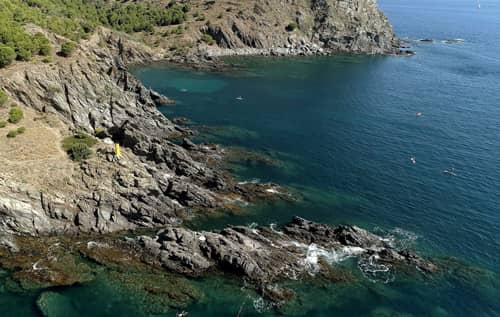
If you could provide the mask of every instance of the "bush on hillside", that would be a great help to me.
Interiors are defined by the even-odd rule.
[[[5,91],[4,92],[1,88],[0,90],[0,107],[4,106],[8,100],[8,96]]]
[[[8,121],[11,123],[15,124],[20,122],[24,117],[24,114],[21,108],[15,107],[11,109],[9,113],[9,117]]]
[[[287,31],[291,32],[296,30],[297,28],[298,30],[298,24],[294,22],[290,23],[289,23],[286,28]]]
[[[62,56],[66,57],[70,57],[76,49],[76,46],[74,42],[64,42],[61,47],[61,51],[58,53]]]
[[[18,135],[19,134],[21,134],[25,133],[26,129],[24,126],[23,127],[19,127],[17,130]]]
[[[63,141],[63,148],[68,154],[71,159],[75,161],[80,161],[88,159],[92,154],[91,147],[98,143],[96,139],[83,132],[79,132],[74,135],[66,138]]]
[[[5,121],[0,121],[0,128],[5,128],[7,126],[7,122]]]
[[[10,138],[14,138],[16,137],[18,133],[17,130],[12,130],[8,132],[7,137]]]
[[[36,51],[37,54],[43,56],[48,56],[52,53],[52,48],[48,39],[41,33],[38,33],[34,35],[34,40],[37,46]]]
[[[211,35],[207,34],[203,34],[201,40],[202,38],[202,41],[210,45],[216,44],[215,43],[215,41]]]
[[[4,45],[0,45],[0,68],[10,65],[15,59],[16,57],[16,53],[13,48]]]
[[[92,151],[86,144],[82,143],[78,143],[73,145],[69,148],[67,152],[70,158],[74,161],[82,161],[88,159],[92,155]]]
[[[86,144],[89,148],[90,147],[94,146],[97,142],[97,140],[89,135],[83,132],[79,132],[74,135],[66,138],[63,141],[63,147],[66,151],[74,145],[80,143]]]

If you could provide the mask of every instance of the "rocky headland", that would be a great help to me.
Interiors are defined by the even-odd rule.
[[[188,139],[194,131],[166,118],[156,107],[175,102],[145,87],[128,72],[128,66],[165,61],[201,66],[217,65],[217,57],[229,55],[312,55],[346,53],[357,54],[400,54],[399,42],[386,18],[373,0],[334,1],[314,0],[310,1],[249,1],[236,5],[229,1],[192,2],[193,6],[205,6],[210,23],[200,21],[188,25],[181,39],[197,43],[182,49],[172,49],[170,39],[153,48],[130,36],[100,27],[88,38],[81,41],[72,57],[55,56],[52,62],[20,62],[0,71],[0,88],[8,94],[8,104],[24,108],[27,133],[14,139],[1,139],[0,180],[0,264],[15,272],[14,278],[27,288],[82,283],[92,278],[92,272],[62,252],[52,255],[53,249],[45,248],[38,239],[59,239],[56,244],[104,266],[136,264],[140,268],[153,268],[189,276],[197,276],[215,271],[228,272],[246,278],[264,297],[281,304],[291,296],[288,290],[274,285],[280,281],[332,270],[328,258],[333,254],[358,257],[366,265],[404,266],[427,272],[437,271],[437,266],[408,250],[397,250],[380,237],[354,226],[332,227],[297,218],[281,229],[234,227],[212,232],[199,232],[183,227],[181,223],[194,213],[239,208],[239,203],[276,197],[276,184],[237,183],[222,167],[227,150],[212,144],[195,144]],[[72,162],[60,146],[64,138],[82,132],[95,138],[94,156],[81,162]],[[30,32],[43,32],[55,46],[60,46],[66,39],[30,24]],[[125,238],[120,232],[134,232],[138,230],[160,230],[156,234],[142,235],[136,238]],[[115,158],[115,144],[121,144],[122,151],[120,159]],[[219,7],[225,8],[223,16],[215,15]],[[194,41],[201,35],[208,35],[205,41]],[[5,116],[8,109],[0,109],[0,115]],[[7,128],[0,128],[2,138]]]

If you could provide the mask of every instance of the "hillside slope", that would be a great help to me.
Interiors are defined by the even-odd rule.
[[[141,34],[146,41],[169,49],[175,53],[185,54],[186,52],[199,54],[203,52],[209,55],[255,54],[301,55],[349,53],[360,54],[391,54],[399,52],[399,43],[388,20],[378,7],[375,0],[297,0],[275,1],[258,0],[237,2],[229,0],[208,1],[192,0],[181,2],[188,5],[189,11],[186,15],[186,22],[180,27],[170,26],[149,34]],[[162,1],[150,1],[158,5]]]

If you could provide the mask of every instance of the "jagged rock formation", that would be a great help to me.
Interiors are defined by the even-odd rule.
[[[259,287],[270,298],[279,299],[284,290],[273,290],[270,285],[288,279],[297,279],[306,274],[315,274],[328,265],[329,257],[358,256],[364,261],[369,260],[372,265],[384,265],[388,269],[392,266],[408,266],[426,272],[434,272],[438,269],[434,264],[408,250],[397,250],[381,237],[355,226],[345,226],[331,227],[296,217],[279,232],[268,227],[251,228],[239,226],[227,228],[217,232],[195,232],[185,228],[173,227],[162,230],[155,237],[143,236],[136,238],[133,242],[145,255],[145,261],[153,265],[160,266],[172,271],[190,275],[196,275],[215,269],[233,273],[247,278]]]
[[[203,8],[207,22],[203,24],[195,23],[188,27],[187,36],[196,36],[196,31],[209,35],[215,40],[216,45],[201,46],[201,51],[211,56],[228,55],[268,54],[279,55],[309,55],[347,53],[352,54],[394,54],[399,53],[400,44],[394,33],[390,24],[385,16],[379,9],[375,0],[302,0],[272,1],[256,0],[235,4],[230,1],[219,1],[203,5],[195,1],[189,1],[199,8]]]
[[[331,227],[296,218],[279,232],[269,228],[230,227],[217,232],[197,232],[178,226],[179,221],[187,217],[189,211],[228,207],[231,202],[273,195],[268,186],[256,184],[238,185],[218,165],[225,151],[216,145],[197,145],[186,138],[180,146],[171,139],[189,136],[192,132],[172,122],[161,114],[156,107],[173,101],[145,87],[128,73],[127,65],[152,62],[169,56],[161,48],[154,50],[106,29],[100,29],[90,39],[82,42],[73,58],[58,58],[51,64],[20,63],[0,73],[0,88],[7,92],[11,100],[21,105],[29,115],[31,125],[43,132],[52,150],[37,156],[31,153],[34,142],[23,153],[26,157],[1,157],[14,171],[0,170],[0,254],[23,258],[31,251],[19,248],[13,235],[35,236],[68,233],[105,233],[142,228],[164,228],[154,237],[143,236],[123,242],[111,236],[103,245],[89,240],[86,249],[79,245],[79,253],[98,263],[128,265],[133,260],[187,275],[197,275],[213,270],[229,272],[243,276],[259,287],[262,294],[278,303],[290,296],[287,290],[274,287],[273,283],[324,270],[330,253],[357,255],[369,264],[413,266],[428,273],[438,269],[431,262],[407,250],[397,250],[380,237],[353,226]],[[186,1],[205,7],[210,22],[191,23],[185,35],[197,41],[203,33],[211,35],[217,45],[198,43],[180,61],[208,62],[204,57],[238,54],[263,54],[302,55],[344,53],[389,54],[398,53],[399,45],[386,18],[378,9],[374,0],[300,0],[235,2],[225,1]],[[74,277],[75,262],[70,259],[67,267],[52,259],[47,248],[43,271],[37,269],[37,262],[23,265],[23,273],[47,286],[64,285],[87,281],[87,273]],[[93,158],[78,164],[70,162],[60,148],[62,138],[76,131],[104,134],[107,138],[99,141]],[[123,158],[117,161],[114,156],[114,142],[123,145]],[[15,172],[23,163],[29,166],[25,169],[21,177]],[[62,278],[54,279],[51,273],[62,269]],[[66,246],[71,249],[74,241],[69,239]],[[32,172],[30,182],[23,179]]]
[[[156,227],[169,224],[181,218],[186,208],[215,208],[224,206],[227,201],[226,193],[239,197],[266,193],[257,186],[251,189],[231,183],[226,175],[216,168],[209,167],[208,161],[217,161],[221,154],[219,148],[199,147],[187,142],[182,146],[174,145],[169,139],[189,135],[189,131],[171,122],[156,109],[157,105],[171,101],[148,89],[127,73],[127,65],[159,60],[168,55],[164,49],[155,50],[107,30],[100,29],[91,39],[82,42],[78,53],[71,59],[58,58],[55,64],[20,64],[2,73],[0,87],[8,92],[13,100],[41,115],[53,115],[56,121],[62,121],[57,138],[72,131],[82,130],[92,134],[101,129],[114,141],[125,146],[125,160],[118,164],[112,161],[112,146],[102,142],[98,145],[96,156],[78,168],[65,164],[64,181],[39,180],[38,184],[22,183],[10,176],[0,177],[0,211],[2,215],[0,230],[28,234],[46,234],[60,232],[105,232],[142,227]],[[399,44],[387,20],[377,7],[375,0],[303,0],[269,1],[259,0],[235,3],[230,1],[204,2],[186,1],[205,12],[207,20],[196,20],[187,26],[185,36],[199,42],[189,51],[199,63],[199,57],[238,54],[314,54],[347,53],[384,54],[397,52]],[[218,45],[205,45],[199,40],[202,34],[212,35]],[[65,40],[49,34],[54,42],[60,43]],[[29,26],[35,33],[41,30],[35,26]],[[56,168],[57,161],[50,168]]]
[[[159,112],[155,106],[170,100],[146,88],[128,73],[126,64],[152,61],[159,58],[152,50],[103,29],[90,40],[82,43],[78,57],[49,65],[39,64],[19,69],[1,79],[1,87],[9,93],[12,99],[42,115],[52,115],[61,120],[63,133],[71,131],[85,131],[92,135],[99,128],[115,142],[125,147],[123,161],[113,162],[113,146],[100,141],[94,158],[83,163],[66,176],[68,180],[55,186],[34,186],[30,184],[20,184],[13,178],[0,179],[5,184],[0,191],[0,230],[28,234],[45,234],[61,232],[105,232],[142,227],[156,227],[169,224],[184,216],[187,208],[223,208],[227,202],[224,194],[237,192],[239,197],[250,193],[245,187],[231,183],[227,175],[216,168],[209,167],[206,162],[221,160],[221,148],[191,145],[183,147],[168,141],[173,138],[188,135],[192,132],[174,124]]]

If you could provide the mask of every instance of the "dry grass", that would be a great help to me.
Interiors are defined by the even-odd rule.
[[[69,178],[73,173],[74,165],[68,158],[66,154],[61,147],[62,133],[63,126],[54,116],[50,115],[41,116],[32,110],[23,107],[25,118],[17,124],[9,124],[4,128],[0,128],[0,178],[2,178],[20,183],[29,184],[41,190],[49,188],[62,188]],[[26,131],[22,134],[17,135],[15,138],[7,138],[7,132],[20,127],[25,127]],[[0,121],[5,120],[8,116],[9,108],[2,108],[0,111]]]

